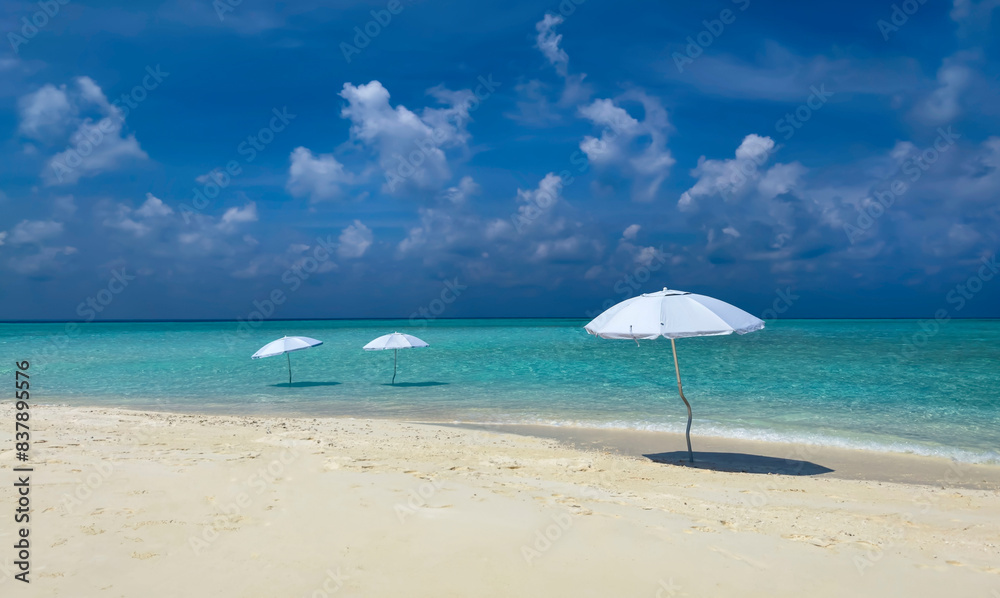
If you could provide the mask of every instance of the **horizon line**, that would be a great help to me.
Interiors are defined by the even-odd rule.
[[[40,320],[36,319],[16,320],[0,320],[0,324],[107,324],[130,323],[247,323],[246,319],[211,318],[205,319],[115,319],[86,321],[82,320]],[[423,327],[437,321],[492,320],[584,320],[593,318],[588,316],[469,316],[465,317],[435,318],[430,320],[421,317]],[[259,325],[270,322],[346,321],[389,321],[410,320],[405,317],[345,317],[343,318],[272,318],[254,323]],[[848,320],[872,320],[901,321],[934,319],[932,315],[922,317],[819,317],[773,318],[764,322],[785,321]],[[982,320],[986,321],[1000,320],[1000,316],[996,317],[967,317],[951,316],[951,320]]]

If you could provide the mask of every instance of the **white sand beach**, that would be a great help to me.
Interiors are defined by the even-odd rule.
[[[12,429],[0,431],[0,505],[5,523],[0,529],[0,593],[4,596],[239,596],[243,597],[396,596],[947,596],[1000,597],[1000,467],[956,466],[944,460],[853,451],[696,439],[695,449],[788,458],[807,454],[807,462],[834,470],[817,476],[712,471],[654,462],[640,455],[683,449],[681,438],[636,436],[634,450],[607,450],[608,438],[578,433],[562,441],[510,433],[383,420],[207,416],[81,408],[33,406],[30,585],[15,580],[12,513],[16,503]],[[0,416],[11,422],[12,408],[3,406]]]

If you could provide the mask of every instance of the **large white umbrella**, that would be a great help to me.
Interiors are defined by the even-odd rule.
[[[280,355],[285,353],[288,362],[289,380],[290,385],[292,380],[289,353],[292,352],[306,349],[323,344],[321,341],[309,337],[299,336],[286,337],[270,342],[253,354],[251,358],[256,359]]]
[[[588,332],[602,338],[639,340],[663,337],[671,340],[679,394],[687,408],[688,418],[686,433],[689,460],[693,462],[690,434],[692,419],[691,407],[683,392],[675,343],[675,339],[688,337],[728,335],[734,333],[743,334],[762,329],[765,322],[728,303],[706,296],[665,288],[661,291],[641,295],[616,304],[602,313],[584,327]]]
[[[392,381],[393,385],[396,374],[397,357],[399,349],[419,348],[430,346],[426,342],[414,336],[402,333],[394,332],[394,333],[378,337],[367,344],[362,348],[367,351],[387,350],[391,348],[394,352],[394,371]]]

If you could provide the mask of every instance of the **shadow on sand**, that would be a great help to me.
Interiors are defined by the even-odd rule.
[[[325,382],[315,381],[299,381],[301,382],[286,383],[282,383],[271,385],[272,387],[285,388],[301,388],[312,387],[333,386],[341,384],[340,382],[332,381]]]
[[[687,451],[675,451],[666,453],[649,454],[643,455],[656,463],[727,472],[739,472],[759,474],[776,474],[796,476],[808,476],[829,473],[835,470],[806,461],[740,453],[694,452],[694,463],[689,463]]]
[[[431,387],[436,386],[447,385],[450,383],[444,382],[429,381],[427,382],[402,382],[393,384],[391,383],[384,383],[383,386],[408,387]]]

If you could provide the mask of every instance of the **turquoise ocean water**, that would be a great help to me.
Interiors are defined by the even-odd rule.
[[[14,361],[31,360],[33,402],[236,414],[283,414],[405,418],[409,420],[544,424],[653,430],[682,431],[687,415],[677,393],[669,341],[617,341],[594,338],[581,329],[586,320],[439,320],[417,328],[404,321],[318,321],[266,322],[249,334],[237,334],[236,323],[96,323],[67,328],[67,324],[0,324],[0,379],[7,379],[13,395]],[[1000,462],[1000,320],[952,320],[927,334],[912,320],[791,320],[770,322],[765,330],[747,335],[678,340],[684,388],[695,410],[694,434],[799,442],[947,456],[970,462]],[[288,388],[285,357],[250,360],[260,346],[285,334],[310,336],[325,341],[323,346],[291,354],[294,385]],[[391,387],[393,353],[360,350],[372,338],[396,330],[413,334],[430,343],[430,348],[400,351],[397,384]]]

